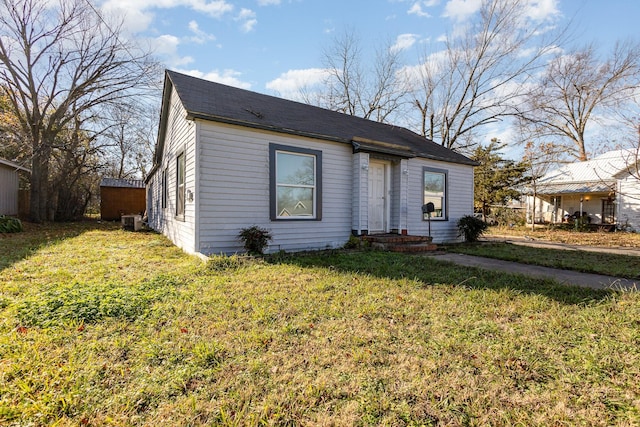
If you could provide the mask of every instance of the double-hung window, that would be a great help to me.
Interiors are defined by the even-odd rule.
[[[431,219],[447,219],[447,171],[438,169],[428,168],[423,168],[423,204],[433,203],[434,210],[431,214]],[[428,219],[428,213],[423,213],[423,219]]]
[[[315,150],[304,149],[274,144],[270,144],[270,198],[271,220],[321,220],[321,162],[322,152]]]
[[[186,168],[185,153],[183,152],[178,155],[176,163],[176,217],[184,219],[185,210],[186,176],[185,172]]]

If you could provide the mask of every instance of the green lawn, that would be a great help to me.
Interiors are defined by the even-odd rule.
[[[207,265],[185,254],[154,233],[126,233],[111,225],[79,224],[32,229],[26,233],[0,237],[0,308],[2,312],[0,343],[0,425],[115,426],[236,425],[530,425],[640,425],[640,298],[638,293],[621,293],[558,286],[552,282],[458,267],[425,257],[375,252],[325,252],[252,261],[236,257],[217,257]]]

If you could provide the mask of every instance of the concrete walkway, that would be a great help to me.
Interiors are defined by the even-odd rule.
[[[498,271],[502,271],[514,274],[519,274],[542,278],[555,280],[563,284],[586,287],[597,289],[630,290],[636,290],[640,289],[640,280],[633,280],[596,274],[583,273],[574,271],[538,266],[469,255],[453,253],[434,253],[432,256],[437,259],[454,263],[460,265]]]
[[[569,270],[551,268],[489,258],[453,253],[433,253],[435,258],[461,265],[525,275],[555,280],[563,284],[587,287],[595,289],[636,290],[640,290],[640,279],[629,279],[603,275],[578,272]],[[584,246],[509,236],[484,236],[480,241],[495,241],[540,248],[574,251],[584,251],[625,255],[632,256],[640,256],[640,249],[636,248]]]

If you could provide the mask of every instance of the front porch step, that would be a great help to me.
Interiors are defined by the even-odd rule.
[[[391,234],[383,234],[379,235],[369,235],[361,237],[363,240],[370,242],[372,248],[387,251],[409,253],[436,251],[438,246],[432,243],[432,237],[428,236],[418,236]]]

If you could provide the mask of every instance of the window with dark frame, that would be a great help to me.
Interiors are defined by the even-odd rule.
[[[615,224],[615,202],[611,199],[602,199],[602,224]]]
[[[431,219],[442,220],[447,219],[447,171],[438,169],[424,167],[423,170],[423,205],[429,203],[433,203],[434,207],[434,212],[431,213]],[[423,219],[427,220],[429,214],[423,212]]]
[[[272,220],[320,220],[322,215],[321,204],[322,195],[321,174],[322,151],[273,144],[270,144],[270,215]]]
[[[185,171],[186,167],[185,156],[184,152],[178,155],[176,163],[176,216],[179,217],[184,218],[185,210],[185,198],[186,194],[185,189],[186,189],[185,182],[186,176]]]
[[[162,173],[162,184],[161,182],[162,187],[161,202],[161,206],[163,209],[167,207],[168,192],[167,181],[167,169],[165,168]]]

